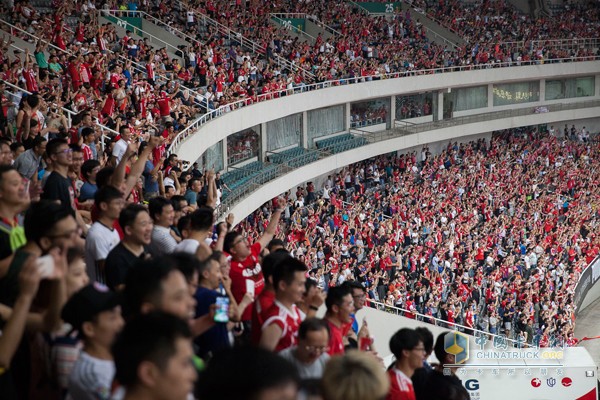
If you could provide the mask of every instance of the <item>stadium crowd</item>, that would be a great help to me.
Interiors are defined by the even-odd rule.
[[[406,310],[406,316],[447,325],[458,324],[472,330],[503,334],[512,339],[544,347],[554,343],[575,344],[573,290],[581,272],[598,254],[600,242],[594,233],[598,223],[595,189],[598,177],[594,162],[598,153],[590,144],[567,132],[564,136],[542,136],[530,131],[517,138],[507,132],[495,133],[492,143],[449,144],[447,150],[433,158],[425,147],[420,155],[385,156],[349,167],[327,179],[320,197],[301,188],[292,196],[280,236],[292,253],[311,268],[311,275],[323,289],[350,280],[359,281],[367,290],[369,299]],[[264,207],[241,224],[249,238],[256,237],[269,210]]]

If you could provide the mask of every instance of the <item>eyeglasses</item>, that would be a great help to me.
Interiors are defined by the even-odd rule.
[[[231,247],[233,247],[242,242],[248,241],[246,240],[248,239],[243,237],[239,239],[232,243]]]
[[[330,348],[329,346],[312,346],[308,345],[304,347],[306,351],[313,353],[318,353],[316,352],[323,353],[327,352],[331,349]]]
[[[66,154],[71,153],[74,151],[70,148],[68,148],[63,150],[57,151],[53,154]]]
[[[82,232],[82,228],[78,227],[77,228],[61,234],[51,235],[47,235],[48,238],[53,239],[69,239],[74,235],[81,236]]]

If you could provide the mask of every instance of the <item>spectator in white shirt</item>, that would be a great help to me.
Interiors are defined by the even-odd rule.
[[[154,222],[154,225],[152,233],[152,239],[149,248],[149,250],[153,257],[157,257],[166,254],[172,253],[175,249],[177,242],[171,229],[174,219],[174,209],[171,201],[163,197],[155,197],[149,201],[149,209],[150,215]]]
[[[95,204],[99,212],[98,220],[90,227],[86,240],[85,250],[86,254],[86,263],[90,280],[105,283],[104,263],[109,253],[119,242],[120,238],[119,234],[114,227],[114,223],[118,218],[125,204],[122,192],[115,188],[107,185],[97,191],[95,195]]]

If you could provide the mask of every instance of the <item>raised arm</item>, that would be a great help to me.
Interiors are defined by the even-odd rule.
[[[286,200],[282,197],[277,198],[277,208],[273,210],[269,223],[265,230],[264,234],[258,240],[262,248],[266,247],[268,243],[272,240],[275,235],[280,219],[282,213],[286,204]]]

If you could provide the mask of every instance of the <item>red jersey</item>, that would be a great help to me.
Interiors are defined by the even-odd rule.
[[[31,92],[38,92],[38,87],[35,74],[33,70],[34,69],[23,69],[22,74],[23,78],[25,79],[27,90]]]
[[[275,292],[271,290],[264,290],[256,299],[253,305],[252,310],[251,337],[252,344],[258,345],[260,341],[261,334],[262,328],[264,321],[263,316],[264,312],[268,310],[275,302]]]
[[[282,330],[281,336],[275,348],[276,353],[288,348],[296,345],[298,340],[298,330],[302,319],[300,313],[295,305],[292,305],[292,309],[289,309],[279,302],[275,300],[272,306],[261,315],[264,320],[261,331],[272,324],[279,326]]]
[[[91,149],[88,145],[84,143],[81,147],[82,148],[83,156],[84,162],[93,158],[93,154]]]
[[[169,102],[170,100],[166,94],[162,95],[157,101],[157,104],[160,110],[160,114],[163,118],[170,115],[170,106]]]
[[[388,377],[390,380],[390,390],[385,400],[416,400],[416,398],[411,379],[407,376],[401,371],[395,368],[390,368],[387,372]]]
[[[327,319],[327,323],[329,326],[330,332],[329,349],[328,354],[332,356],[339,354],[344,354],[345,352],[343,341],[344,336],[347,334],[352,325],[351,323],[338,327],[331,322]]]
[[[246,280],[253,280],[255,283],[255,296],[259,296],[262,292],[264,288],[264,277],[261,266],[259,262],[259,255],[262,248],[260,243],[256,242],[251,247],[251,253],[244,261],[231,261],[230,277],[232,281],[232,293],[238,304],[241,302],[243,297],[246,292]],[[252,308],[249,305],[244,311],[242,317],[242,321],[251,321]]]

